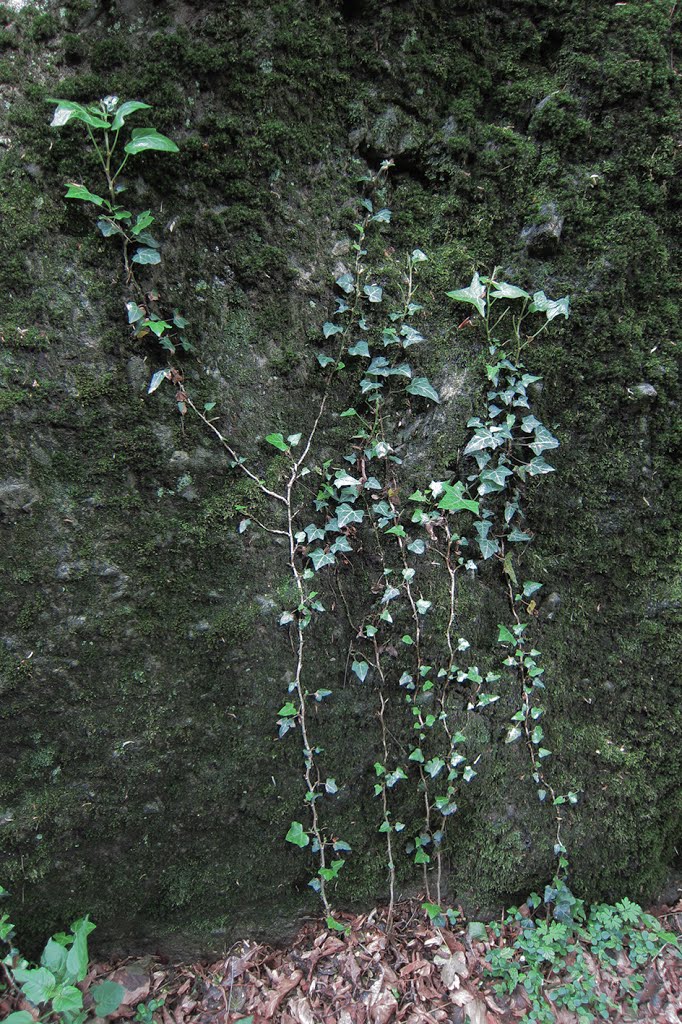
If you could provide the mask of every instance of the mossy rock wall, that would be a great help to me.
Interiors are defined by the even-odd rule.
[[[290,651],[278,615],[292,602],[286,553],[271,535],[236,528],[254,493],[198,424],[179,420],[171,393],[144,394],[159,353],[126,330],[117,251],[95,233],[88,212],[62,200],[64,180],[96,181],[97,168],[76,129],[51,130],[48,95],[88,102],[111,93],[152,103],[155,125],[180,143],[179,156],[139,159],[130,198],[161,213],[164,263],[146,278],[188,316],[197,355],[184,366],[198,399],[216,402],[222,428],[272,482],[283,469],[263,435],[306,429],[320,394],[321,325],[333,307],[331,281],[354,217],[355,179],[391,157],[395,164],[381,198],[395,213],[376,248],[427,251],[421,294],[429,343],[414,359],[446,398],[435,414],[417,401],[402,422],[403,485],[410,488],[455,473],[469,415],[481,408],[485,357],[477,333],[461,330],[444,291],[467,283],[474,269],[501,265],[509,281],[573,298],[569,323],[538,339],[527,362],[545,379],[537,407],[561,441],[554,475],[533,491],[528,574],[558,596],[535,626],[548,675],[548,732],[557,787],[582,791],[564,829],[576,892],[588,898],[655,895],[672,860],[680,823],[680,611],[679,210],[679,13],[668,1],[585,4],[576,0],[497,4],[307,0],[207,3],[66,2],[0,6],[1,410],[5,443],[0,482],[2,621],[0,628],[0,880],[13,894],[13,913],[27,942],[89,911],[109,946],[214,949],[238,933],[278,935],[315,904],[304,855],[282,842],[290,821],[302,815],[301,752],[290,736],[278,742],[274,721],[290,680]],[[481,728],[482,764],[448,835],[449,895],[479,909],[522,895],[552,872],[552,814],[537,801],[522,749],[503,744],[511,697]],[[338,611],[316,625],[309,689],[328,684],[335,694],[314,719],[328,768],[344,785],[328,812],[355,849],[332,897],[338,905],[369,905],[386,895],[386,871],[372,795],[376,694],[345,675],[349,630]],[[462,630],[481,647],[480,662],[492,664],[504,593],[486,576],[462,599]],[[319,457],[337,458],[350,429],[330,415]],[[343,581],[350,599],[362,608],[372,573],[360,562]],[[406,858],[400,870],[404,891],[419,884]]]

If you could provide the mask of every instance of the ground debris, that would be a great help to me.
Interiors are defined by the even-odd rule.
[[[338,919],[346,928],[345,935],[330,933],[322,921],[306,923],[287,949],[246,942],[238,943],[224,957],[211,963],[167,965],[149,959],[93,964],[83,985],[86,1006],[90,985],[108,978],[119,981],[125,988],[125,1000],[111,1020],[150,1020],[139,1007],[148,1006],[155,1024],[322,1024],[512,1024],[529,1016],[530,1002],[522,984],[510,994],[499,993],[485,971],[486,955],[492,946],[513,942],[513,933],[507,926],[498,938],[488,928],[486,940],[470,941],[463,917],[457,925],[440,928],[431,923],[416,900],[396,906],[391,930],[387,932],[387,912],[377,909],[369,915],[337,914]],[[585,963],[600,989],[616,1006],[608,1020],[622,1024],[679,1024],[682,1020],[682,959],[674,949],[668,947],[645,968],[636,968],[622,951],[608,970],[584,947]],[[621,983],[635,972],[643,973],[643,984],[636,997],[636,1012],[620,999]],[[682,906],[659,909],[658,914],[667,930],[679,930]],[[30,1005],[7,993],[0,995],[0,1019],[17,1009],[31,1009]],[[579,1024],[578,1015],[565,1009],[554,1009],[555,1024]],[[561,983],[559,977],[547,978],[546,993]]]

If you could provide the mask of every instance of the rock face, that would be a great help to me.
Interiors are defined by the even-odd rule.
[[[87,102],[112,94],[153,104],[149,122],[178,141],[179,155],[145,154],[127,182],[131,208],[156,212],[163,264],[145,269],[144,288],[168,295],[187,318],[195,354],[182,362],[199,402],[214,403],[220,429],[273,487],[281,480],[283,461],[264,436],[309,428],[321,393],[319,366],[337,262],[349,263],[359,178],[390,157],[396,162],[379,200],[394,212],[371,253],[374,271],[416,246],[428,253],[417,298],[425,308],[411,362],[441,390],[439,407],[418,399],[395,414],[399,491],[467,473],[461,452],[487,390],[481,340],[443,295],[498,264],[516,285],[572,298],[572,318],[523,351],[530,372],[544,375],[537,409],[561,441],[551,477],[529,491],[529,524],[535,537],[520,579],[541,580],[550,599],[533,622],[547,678],[547,733],[557,791],[581,794],[563,823],[575,890],[588,898],[654,894],[673,856],[679,825],[679,524],[680,460],[678,279],[672,269],[681,220],[675,193],[679,146],[679,62],[665,5],[525,4],[505,11],[468,4],[340,4],[333,0],[93,5],[69,0],[4,10],[1,98],[0,412],[4,442],[0,492],[2,619],[0,626],[0,881],[17,896],[14,917],[29,942],[89,911],[110,947],[186,951],[220,947],[237,933],[279,935],[314,906],[305,854],[282,841],[291,822],[304,816],[301,743],[277,736],[276,718],[292,679],[291,647],[278,618],[295,604],[282,538],[239,523],[269,514],[208,432],[179,417],[170,389],[146,397],[147,382],[166,359],[155,343],[130,337],[116,248],[96,233],[88,210],[62,199],[65,180],[96,185],[98,168],[75,127],[49,128],[48,95]],[[346,672],[352,621],[359,622],[377,567],[359,561],[323,597],[329,611],[311,631],[308,688],[334,691],[314,712],[315,735],[340,792],[325,803],[331,829],[354,847],[332,896],[336,904],[373,903],[386,893],[386,867],[373,788],[379,745],[376,690]],[[488,907],[543,884],[552,870],[552,814],[538,802],[522,748],[503,743],[516,695],[508,693],[476,728],[481,761],[448,831],[449,892],[471,906]],[[505,613],[505,593],[485,571],[459,596],[458,625],[487,669],[499,662],[495,625]],[[352,394],[350,374],[324,423],[316,464],[338,458],[351,427],[340,416]],[[398,799],[410,830],[419,826],[417,785]],[[390,711],[393,734],[409,735],[396,682]],[[400,847],[401,885],[420,882]]]

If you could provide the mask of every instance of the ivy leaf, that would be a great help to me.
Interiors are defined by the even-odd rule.
[[[454,511],[467,510],[477,514],[479,513],[479,502],[463,497],[465,491],[464,484],[459,480],[453,485],[443,481],[442,487],[444,494],[437,506],[440,509],[447,511]]]
[[[140,109],[151,109],[149,104],[139,101],[127,101],[122,104],[116,112],[111,127],[113,131],[118,131],[124,125],[126,117]]]
[[[532,540],[532,535],[515,528],[509,534],[507,539],[511,542],[527,542]]]
[[[328,794],[332,795],[338,793],[338,786],[335,779],[330,777],[326,779],[325,784],[325,789]]]
[[[265,441],[267,442],[277,449],[285,453],[289,452],[289,448],[286,443],[282,434],[283,433],[271,433],[265,437]]]
[[[324,368],[329,365],[335,362],[333,358],[327,355],[322,353],[317,353],[317,359],[321,367]]]
[[[343,333],[344,328],[340,325],[328,321],[323,324],[322,328],[325,339],[327,339],[332,336],[339,333]]]
[[[424,336],[409,325],[404,325],[401,329],[402,347],[406,348],[424,341]]]
[[[155,219],[151,213],[151,210],[145,210],[137,216],[135,224],[131,226],[131,233],[137,236],[148,227],[152,224]]]
[[[490,297],[495,298],[505,298],[509,299],[522,298],[531,299],[531,295],[522,289],[504,282],[499,283],[495,282],[495,291],[490,293]]]
[[[368,358],[370,357],[370,353],[368,343],[364,340],[360,340],[354,345],[348,348],[348,355],[355,356],[360,356]]]
[[[110,237],[113,235],[122,233],[121,232],[120,228],[109,220],[105,219],[99,219],[96,223],[96,225],[103,237]]]
[[[481,427],[475,429],[474,436],[468,443],[464,450],[463,454],[468,455],[484,449],[498,447],[503,441],[495,437],[487,427]]]
[[[484,469],[479,476],[480,484],[477,491],[481,495],[502,491],[505,487],[507,478],[513,475],[512,470],[505,466],[501,465],[491,469]]]
[[[392,214],[390,209],[386,208],[383,208],[378,211],[374,215],[371,219],[376,222],[381,223],[390,223]]]
[[[310,839],[307,833],[304,829],[302,823],[294,820],[291,824],[286,836],[285,840],[301,848],[304,848],[309,845]]]
[[[415,554],[420,555],[425,553],[426,547],[425,543],[422,539],[418,538],[408,545],[408,549]]]
[[[155,372],[152,377],[149,386],[147,390],[147,394],[152,394],[160,385],[164,380],[170,378],[170,371],[167,369],[163,369]]]
[[[354,509],[349,505],[344,503],[338,506],[336,512],[337,514],[339,529],[354,523],[361,523],[364,517],[364,511],[360,509]]]
[[[569,297],[566,296],[558,300],[552,300],[548,299],[543,291],[539,291],[533,294],[533,301],[530,307],[530,312],[545,312],[548,321],[550,321],[561,314],[568,320],[569,314]]]
[[[418,763],[424,763],[425,759],[421,749],[418,747],[411,751],[409,756],[409,760],[414,761]]]
[[[160,253],[156,249],[148,247],[142,247],[137,250],[132,258],[131,262],[143,265],[159,264],[161,261]]]
[[[85,186],[74,183],[69,183],[65,194],[65,198],[73,198],[90,202],[98,206],[102,206],[105,202],[104,198],[98,195],[91,193]]]
[[[294,704],[289,701],[279,710],[278,715],[285,718],[295,717],[299,714],[298,710]]]
[[[416,600],[416,606],[417,610],[421,615],[425,615],[428,610],[431,606],[432,602],[422,599]]]
[[[383,288],[377,285],[366,285],[362,288],[370,303],[378,303],[382,302]]]
[[[505,740],[505,744],[510,744],[516,742],[522,735],[522,729],[517,726],[511,726],[508,731]]]
[[[445,766],[445,761],[439,757],[434,757],[425,763],[425,771],[429,774],[431,778],[435,778]]]
[[[531,450],[539,457],[545,451],[555,449],[559,447],[560,443],[541,423],[535,429],[535,439],[530,445]]]
[[[407,393],[417,396],[427,398],[439,404],[440,400],[438,393],[426,377],[415,377],[406,388]]]
[[[410,258],[412,263],[424,262],[428,260],[428,258],[424,252],[419,249],[413,250]]]
[[[528,465],[528,473],[532,476],[551,473],[555,471],[553,467],[549,464],[540,456],[535,456]]]
[[[335,555],[330,552],[325,552],[321,547],[309,553],[316,572],[328,565],[332,565],[336,563]]]
[[[155,150],[167,152],[179,152],[178,146],[169,138],[163,135],[153,128],[135,128],[131,134],[131,139],[124,148],[126,153],[132,155],[149,150]]]
[[[368,673],[369,667],[368,663],[365,661],[360,661],[354,660],[351,667],[352,672],[357,676],[360,682],[364,682]]]
[[[66,124],[72,118],[79,120],[93,127],[107,129],[109,128],[109,122],[103,118],[102,114],[95,114],[80,104],[69,101],[50,98],[46,102],[57,104],[50,127],[60,127]]]
[[[477,271],[474,275],[470,284],[467,289],[460,289],[446,293],[447,296],[457,301],[473,304],[481,316],[485,316],[485,287],[481,282]]]
[[[339,288],[347,294],[353,293],[355,287],[353,275],[347,272],[338,277],[335,282]]]

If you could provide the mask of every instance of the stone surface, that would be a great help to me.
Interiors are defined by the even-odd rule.
[[[291,646],[278,616],[294,605],[281,538],[237,527],[255,496],[207,434],[177,415],[172,389],[146,396],[147,382],[168,356],[128,331],[117,249],[93,230],[91,210],[63,199],[65,181],[97,179],[97,162],[85,156],[77,125],[50,130],[46,95],[87,102],[113,92],[153,104],[150,120],[180,143],[180,154],[141,156],[125,194],[133,208],[155,211],[164,261],[142,281],[186,314],[196,354],[181,363],[200,402],[215,402],[220,427],[268,480],[279,481],[283,464],[262,438],[309,427],[322,386],[316,355],[325,348],[321,327],[334,307],[332,279],[357,215],[358,179],[394,156],[396,165],[378,200],[395,211],[370,250],[373,271],[396,259],[384,283],[397,302],[404,255],[418,246],[430,257],[420,269],[423,343],[408,350],[411,363],[441,391],[439,407],[415,400],[396,413],[398,493],[404,497],[426,481],[466,476],[467,422],[485,403],[485,352],[480,333],[444,295],[498,264],[525,289],[572,297],[572,318],[540,335],[522,358],[545,382],[531,398],[560,442],[553,475],[528,484],[529,525],[535,535],[522,570],[564,601],[556,617],[532,620],[547,678],[547,721],[556,787],[582,794],[566,818],[574,887],[580,896],[648,898],[663,880],[679,839],[679,676],[680,580],[679,284],[672,267],[679,243],[679,86],[666,5],[532,4],[501,10],[438,3],[357,5],[351,18],[333,1],[86,4],[67,0],[11,12],[3,38],[0,134],[4,144],[0,202],[0,416],[2,420],[0,694],[0,870],[22,938],[36,945],[87,911],[98,923],[97,942],[121,949],[162,948],[175,954],[221,947],[237,934],[281,936],[318,906],[307,888],[309,862],[282,837],[304,813],[301,750],[292,736],[276,741],[276,719],[291,682]],[[553,870],[551,814],[538,803],[523,750],[503,743],[519,694],[507,691],[487,716],[466,716],[466,694],[456,692],[448,709],[464,716],[481,763],[447,831],[448,894],[472,907],[493,908],[543,886]],[[308,687],[334,690],[315,710],[315,735],[343,792],[327,804],[329,827],[354,845],[333,897],[338,905],[372,904],[386,892],[386,860],[376,840],[377,693],[345,677],[350,630],[338,590],[325,582],[326,618],[311,633]],[[486,567],[459,588],[457,626],[486,670],[500,665],[495,626],[507,613],[504,591]],[[354,396],[351,369],[333,400],[315,460],[341,458],[352,429],[338,415]],[[340,579],[353,621],[361,621],[377,566],[369,559],[346,569]],[[410,733],[396,680],[391,689],[391,731],[403,744]],[[410,829],[421,820],[416,786],[395,796]],[[657,391],[645,397],[646,431],[628,393],[640,380]],[[401,888],[421,884],[401,847]],[[429,565],[429,586],[442,589],[442,569]]]

